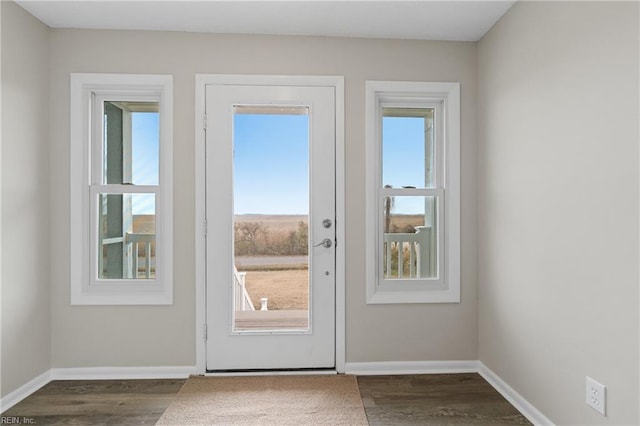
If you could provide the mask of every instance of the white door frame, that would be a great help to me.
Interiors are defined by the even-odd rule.
[[[195,272],[196,284],[195,301],[196,305],[195,328],[196,374],[206,374],[206,242],[205,238],[206,198],[205,174],[206,166],[204,125],[206,84],[217,84],[303,86],[318,86],[335,88],[336,133],[335,137],[336,185],[335,191],[336,199],[336,248],[335,283],[336,287],[335,350],[336,372],[345,373],[346,350],[345,331],[345,177],[344,112],[344,76],[295,76],[196,74],[195,87],[195,211]]]

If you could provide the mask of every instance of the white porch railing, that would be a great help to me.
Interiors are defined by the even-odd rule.
[[[255,309],[247,291],[245,283],[246,276],[246,272],[238,272],[237,268],[234,265],[234,307],[236,311],[254,311]]]
[[[151,252],[151,247],[155,242],[155,233],[125,233],[125,244],[131,244],[132,248],[131,255],[131,259],[132,266],[131,270],[133,274],[133,278],[140,278],[139,269],[139,248],[141,244],[144,248],[144,262],[142,270],[145,279],[151,278],[152,274],[152,268],[155,272],[155,265],[152,265]]]
[[[415,233],[384,233],[384,274],[385,278],[415,278],[427,276],[430,269],[429,248],[431,228],[426,226],[418,226]],[[397,267],[393,269],[392,256],[394,246],[397,248]],[[408,276],[405,276],[405,249],[407,249],[409,258],[408,263],[409,269]]]

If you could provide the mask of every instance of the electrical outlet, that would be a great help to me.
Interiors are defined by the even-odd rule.
[[[586,404],[594,409],[604,416],[606,416],[606,387],[587,376],[586,379]]]

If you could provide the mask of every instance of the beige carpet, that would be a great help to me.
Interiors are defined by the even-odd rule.
[[[157,425],[347,425],[368,425],[355,376],[321,375],[319,376],[261,376],[239,377],[211,377],[193,376],[189,378],[175,399],[159,420]]]

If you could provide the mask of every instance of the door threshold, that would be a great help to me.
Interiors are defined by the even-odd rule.
[[[265,376],[288,375],[337,375],[338,373],[335,368],[320,369],[314,369],[288,369],[258,370],[207,370],[203,376],[210,377],[233,376]]]

